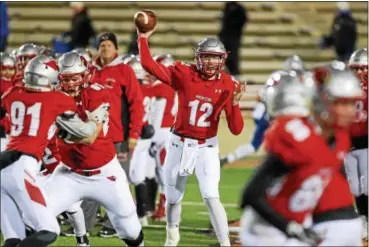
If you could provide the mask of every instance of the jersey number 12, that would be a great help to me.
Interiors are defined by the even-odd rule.
[[[190,125],[201,127],[209,127],[210,125],[210,121],[206,121],[208,117],[210,117],[213,111],[213,105],[207,102],[203,103],[199,108],[200,101],[199,100],[189,101],[189,105],[191,108],[189,124],[190,122]],[[204,114],[202,114],[196,124],[196,117],[198,109],[202,112],[204,112]]]

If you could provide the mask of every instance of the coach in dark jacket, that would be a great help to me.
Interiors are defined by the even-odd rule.
[[[334,46],[336,54],[336,59],[340,61],[344,62],[348,61],[351,55],[355,50],[356,43],[357,39],[357,22],[352,15],[347,2],[342,2],[338,3],[339,10],[335,16],[332,24],[331,31],[330,35],[323,37],[321,44],[322,48]]]
[[[86,48],[89,44],[89,40],[94,37],[95,37],[95,32],[90,18],[86,7],[85,7],[83,2],[71,2],[70,5],[72,8],[74,12],[74,14],[71,21],[71,45],[73,49],[78,48]]]
[[[230,55],[229,53],[225,64],[229,71],[231,75],[237,76],[240,74],[239,63],[239,50],[241,43],[241,39],[244,25],[247,23],[248,19],[247,10],[243,6],[236,2],[226,2],[223,12],[222,22],[222,26],[220,31],[218,35],[220,39],[224,45],[227,51],[230,51]]]

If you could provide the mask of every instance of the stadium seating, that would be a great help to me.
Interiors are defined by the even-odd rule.
[[[250,21],[244,31],[241,53],[241,79],[254,80],[258,84],[250,86],[249,91],[245,96],[243,106],[248,109],[255,103],[256,93],[267,77],[273,70],[281,68],[283,60],[294,54],[299,54],[307,63],[307,67],[319,63],[324,63],[334,59],[334,52],[330,50],[319,50],[318,43],[321,35],[329,32],[330,26],[337,8],[335,2],[263,2],[242,2],[248,8]],[[215,36],[220,28],[220,19],[224,2],[87,2],[94,25],[98,32],[110,30],[118,35],[120,50],[123,54],[130,40],[133,27],[133,14],[140,9],[151,9],[157,14],[159,23],[157,31],[150,41],[153,53],[170,53],[178,59],[189,61],[193,60],[193,48],[199,40],[207,36]],[[8,2],[9,9],[11,34],[9,44],[12,49],[28,41],[44,44],[49,44],[53,36],[68,30],[70,26],[71,10],[66,2]],[[365,47],[367,43],[367,16],[368,6],[367,2],[351,2],[350,6],[359,23],[358,30],[359,34],[358,47]]]

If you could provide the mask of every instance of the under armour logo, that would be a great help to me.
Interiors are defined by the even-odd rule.
[[[104,40],[108,40],[109,38],[109,36],[102,36],[101,39]]]
[[[105,85],[104,86],[111,88],[111,87],[115,82],[116,84],[116,80],[113,78],[109,78],[105,79]]]
[[[78,102],[76,102],[77,107],[78,105],[82,106],[82,101]]]
[[[116,182],[116,177],[114,176],[110,176],[106,178],[114,182],[115,180]]]
[[[215,93],[221,93],[222,91],[222,89],[215,89]]]
[[[178,144],[172,143],[172,146],[178,147]]]

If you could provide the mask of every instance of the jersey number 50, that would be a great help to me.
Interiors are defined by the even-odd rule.
[[[210,121],[206,121],[208,117],[210,117],[213,111],[213,105],[207,102],[203,103],[199,108],[200,101],[199,100],[189,101],[189,105],[191,108],[190,118],[189,121],[190,125],[194,126],[203,127],[209,127],[210,125]],[[196,117],[198,109],[202,112],[204,112],[205,113],[201,115],[196,124]]]
[[[30,115],[31,117],[29,129],[28,134],[28,136],[36,136],[39,128],[40,123],[40,119],[41,103],[38,102],[31,106],[26,108],[26,107],[23,102],[19,101],[14,101],[11,106],[11,112],[10,116],[12,125],[11,127],[11,131],[10,135],[13,136],[18,136],[22,133],[24,126],[25,117],[26,115]]]

